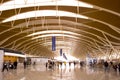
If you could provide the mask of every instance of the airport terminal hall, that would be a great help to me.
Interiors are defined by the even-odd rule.
[[[120,0],[0,0],[0,80],[120,80]]]

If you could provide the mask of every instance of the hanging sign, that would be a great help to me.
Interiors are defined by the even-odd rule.
[[[60,56],[62,56],[62,49],[60,49]]]
[[[56,49],[56,37],[54,36],[52,36],[52,51],[55,51]]]
[[[67,60],[67,58],[65,54],[66,53],[63,53],[63,57]]]

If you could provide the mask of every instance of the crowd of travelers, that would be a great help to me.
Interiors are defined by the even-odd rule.
[[[75,68],[76,65],[78,65],[82,68],[83,67],[88,66],[93,68],[102,69],[106,72],[109,72],[110,70],[113,71],[111,70],[118,72],[116,71],[120,72],[120,63],[112,62],[113,61],[109,61],[95,62],[97,61],[93,62],[90,62],[89,65],[86,65],[85,61],[75,62],[77,61],[67,62],[62,62],[56,61],[58,62],[52,61],[50,61],[46,62],[46,68],[51,69],[53,69],[57,66],[61,68],[64,63],[65,67],[67,63],[70,67],[72,63],[73,64]]]
[[[2,72],[4,72],[4,70],[10,71],[9,70],[17,69],[18,63],[17,61],[11,62],[13,61],[7,60],[9,61],[4,61],[3,64],[2,68]],[[24,69],[26,69],[26,68],[28,64],[29,63],[25,60],[24,59],[23,64]]]
[[[73,63],[75,69],[76,64],[78,67],[78,65],[82,68],[86,67],[84,66],[89,66],[89,67],[102,69],[106,72],[108,72],[112,70],[117,71],[115,72],[120,72],[120,63],[112,61],[106,61],[96,62],[98,61],[89,62],[89,65],[87,65],[85,61],[82,61],[78,62],[78,61],[64,62],[60,61],[48,60],[48,62],[46,62],[45,67],[46,65],[46,69],[53,69],[57,67],[60,68],[62,68],[63,64],[64,66],[68,65],[70,68]],[[17,69],[18,62],[17,61],[11,62],[10,60],[8,61],[4,61],[3,64],[2,72],[4,72],[4,70],[7,70],[8,71],[12,69]],[[25,70],[28,64],[27,61],[26,62],[24,59],[23,64]],[[36,65],[36,63],[34,60],[33,65]]]
[[[119,71],[120,73],[120,63],[118,63],[110,61],[111,62],[106,61],[103,63],[105,71],[110,71],[108,70],[113,69],[115,71]]]
[[[17,66],[18,62],[17,61],[13,62],[12,63],[9,59],[9,61],[4,61],[3,64],[2,72],[4,72],[5,68],[8,72],[8,70],[13,69],[17,69]]]
[[[89,66],[93,68],[97,68],[102,69],[103,68],[105,72],[108,72],[113,70],[117,72],[117,71],[120,72],[120,65],[119,61],[111,61],[101,60],[103,61],[95,62],[91,62],[90,61]]]
[[[48,60],[50,61],[46,62],[46,68],[50,69],[54,69],[55,67],[62,68],[62,65],[66,65],[65,66],[68,64],[70,68],[73,63],[74,67],[78,64],[80,64],[81,67],[83,67],[84,63],[82,60],[80,63],[77,61],[66,62],[58,61],[54,61]]]

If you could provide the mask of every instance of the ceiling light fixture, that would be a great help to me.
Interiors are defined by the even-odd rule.
[[[31,38],[34,39],[36,39],[45,37],[58,36],[70,37],[73,38],[78,39],[80,38],[75,36],[64,34],[45,34],[47,35],[42,35],[35,37]]]
[[[79,36],[80,34],[68,31],[58,30],[48,30],[46,31],[41,31],[33,33],[28,35],[28,37],[31,36],[39,35],[43,34],[47,34],[50,33],[48,34],[53,33],[57,33],[66,34],[70,34]]]
[[[8,1],[0,5],[0,11],[8,10],[12,9],[23,8],[28,7],[41,6],[39,7],[44,6],[56,6],[56,1],[57,1],[57,5],[60,6],[78,6],[79,5],[81,7],[93,8],[93,6],[89,4],[76,0],[9,0],[11,1]]]
[[[61,16],[72,17],[76,17],[77,16],[79,18],[88,19],[88,17],[78,14],[70,12],[64,11],[62,11],[58,10],[60,11],[52,10],[38,10],[36,11],[32,11],[19,14],[13,16],[6,19],[2,21],[3,23],[16,20],[29,18],[36,17],[50,16]]]

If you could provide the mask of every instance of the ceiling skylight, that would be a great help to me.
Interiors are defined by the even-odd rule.
[[[31,38],[34,39],[36,39],[46,37],[57,36],[55,37],[60,36],[62,37],[63,36],[64,37],[68,37],[78,39],[80,38],[75,36],[64,34],[45,34],[47,35],[42,35],[35,37]]]
[[[56,41],[57,46],[58,45],[62,45],[60,44],[65,45],[72,45],[71,42],[65,41]],[[52,45],[52,42],[46,42],[44,43],[42,44],[44,45]]]
[[[29,7],[40,6],[54,6],[58,5],[59,6],[78,6],[82,7],[93,8],[93,6],[89,4],[76,0],[11,0],[9,1],[4,3],[0,5],[0,11],[8,10],[12,9],[21,8]]]
[[[66,46],[56,46],[57,49],[71,49],[71,47],[69,46],[70,47]]]
[[[53,33],[58,33],[65,34],[78,35],[78,36],[81,35],[73,32],[68,31],[56,30],[48,30],[46,31],[42,31],[33,33],[27,36],[32,36],[44,34]]]
[[[86,19],[88,19],[88,17],[78,14],[70,12],[64,11],[50,10],[40,10],[36,11],[32,11],[23,13],[16,15],[13,16],[6,19],[1,22],[4,22],[2,23],[16,20],[29,18],[35,17],[46,16],[61,16],[72,17],[76,17]]]

